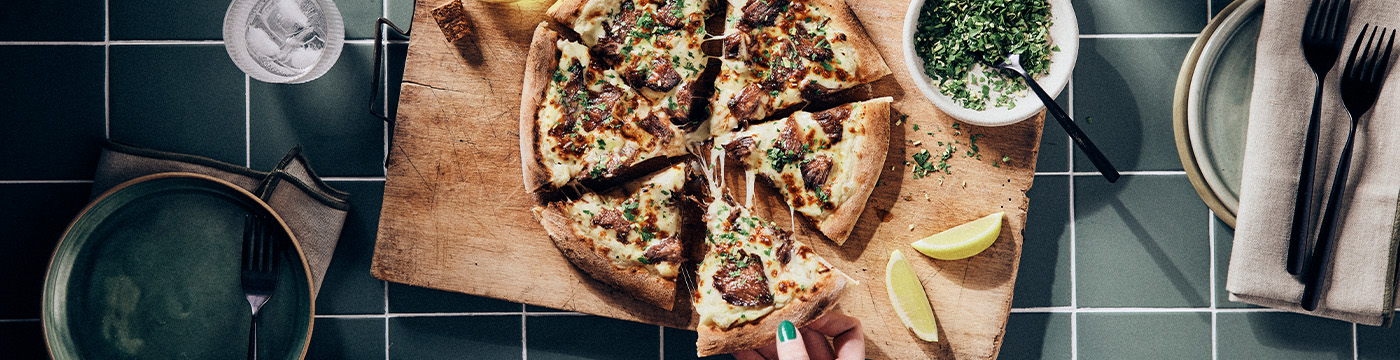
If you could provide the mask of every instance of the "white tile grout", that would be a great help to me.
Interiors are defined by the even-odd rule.
[[[665,333],[665,326],[658,326],[658,344],[659,344],[658,348],[659,360],[665,360],[665,345],[664,341]]]
[[[93,180],[0,180],[0,185],[11,185],[34,184],[89,184],[93,182]]]
[[[1074,190],[1075,182],[1074,176],[1069,176],[1067,181],[1068,187],[1069,210],[1070,252],[1071,301],[1070,306],[1071,359],[1078,359],[1078,311],[1077,256],[1077,235],[1075,209],[1075,194]],[[1068,99],[1067,110],[1069,117],[1074,119],[1075,111],[1075,83],[1072,77],[1067,84]],[[1068,161],[1067,159],[1067,168],[1071,174],[1074,168],[1074,143],[1068,134],[1065,134]]]
[[[102,43],[104,54],[103,70],[104,74],[103,80],[104,92],[103,102],[104,106],[104,139],[110,140],[111,136],[111,117],[110,112],[111,96],[110,85],[111,81],[110,70],[111,65],[110,42],[110,0],[104,0],[104,34]]]
[[[357,182],[379,182],[386,181],[386,177],[322,177],[321,179],[325,181]]]
[[[251,81],[249,75],[245,74],[244,84],[245,86],[245,142],[245,167],[251,168]]]
[[[384,311],[384,345],[385,347],[384,352],[385,360],[390,360],[390,345],[388,316],[389,312],[389,291],[388,282],[381,280],[384,296],[384,303],[383,307]]]
[[[1083,34],[1079,35],[1079,39],[1141,39],[1164,38],[1192,38],[1197,37],[1200,33],[1158,33],[1156,34]]]
[[[113,40],[108,39],[103,41],[0,41],[0,46],[99,46],[112,45],[135,46],[166,45],[224,45],[224,40]],[[350,39],[343,42],[345,44],[370,45],[374,43],[374,39]],[[408,40],[385,39],[384,44],[407,44]]]
[[[1210,289],[1211,327],[1211,344],[1212,360],[1218,359],[1218,311],[1217,294],[1216,290],[1218,282],[1216,274],[1216,265],[1217,257],[1215,249],[1215,241],[1216,227],[1214,219],[1215,217],[1213,210],[1209,210],[1207,219],[1208,229],[1210,261],[1209,275],[1210,281]]]
[[[521,306],[521,354],[522,360],[528,360],[527,339],[527,306],[522,303]]]
[[[34,322],[38,322],[41,320],[39,319],[0,319],[0,323],[19,323]]]
[[[1358,328],[1356,323],[1351,323],[1352,343],[1352,350],[1354,360],[1359,359],[1358,336]]]

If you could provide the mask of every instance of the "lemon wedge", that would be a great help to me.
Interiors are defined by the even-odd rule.
[[[986,249],[998,238],[1001,228],[1003,213],[998,212],[927,237],[911,244],[918,252],[933,258],[943,260],[957,260],[977,255]]]
[[[886,284],[890,299],[896,313],[906,327],[916,334],[919,339],[935,343],[939,340],[937,332],[937,322],[930,303],[922,285],[911,266],[898,249],[894,250],[887,265],[886,272]]]

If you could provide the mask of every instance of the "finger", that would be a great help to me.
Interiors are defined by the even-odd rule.
[[[779,360],[809,360],[803,339],[799,334],[795,326],[789,321],[784,320],[780,325],[776,334],[777,340],[776,348]]]
[[[766,360],[765,357],[754,350],[744,350],[732,354],[736,360]]]
[[[835,359],[835,354],[826,336],[814,330],[804,328],[799,330],[806,347],[810,359],[815,360],[831,360]]]
[[[811,329],[833,338],[837,359],[865,359],[865,348],[862,325],[858,319],[833,311],[809,324],[806,328]]]

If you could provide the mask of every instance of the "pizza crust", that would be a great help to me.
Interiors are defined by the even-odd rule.
[[[832,270],[829,275],[813,285],[825,290],[814,294],[809,294],[806,300],[796,300],[783,308],[774,311],[757,320],[735,325],[728,330],[721,330],[701,324],[697,326],[697,356],[702,357],[758,348],[774,342],[778,327],[783,320],[791,321],[796,327],[801,328],[825,314],[834,307],[845,287],[847,276],[839,270],[826,264]]]
[[[524,187],[527,193],[538,193],[548,188],[550,184],[550,174],[543,164],[542,157],[537,145],[539,140],[538,121],[539,109],[551,77],[558,65],[559,50],[556,44],[560,37],[559,33],[549,28],[548,22],[540,22],[534,33],[525,65],[520,110],[520,129],[519,133],[522,171]]]
[[[824,8],[836,10],[825,14],[832,20],[828,26],[834,26],[836,32],[845,33],[849,42],[853,45],[858,56],[858,61],[852,81],[858,84],[870,83],[892,73],[881,54],[870,39],[864,26],[860,24],[858,19],[844,0],[812,0],[823,5]]]
[[[642,268],[622,269],[616,268],[608,259],[594,251],[588,241],[575,234],[571,221],[557,202],[543,207],[534,208],[534,213],[549,234],[555,245],[565,257],[576,267],[599,281],[620,289],[638,299],[669,311],[673,309],[676,296],[676,281],[667,280]]]
[[[889,143],[889,120],[891,97],[883,97],[862,102],[860,114],[852,114],[851,119],[861,121],[861,128],[866,130],[865,139],[854,150],[854,159],[849,159],[847,166],[852,166],[847,170],[856,173],[853,181],[858,184],[855,192],[848,197],[845,202],[836,206],[832,214],[816,224],[821,233],[840,246],[847,240],[856,222],[860,217],[867,201],[879,179],[887,156]]]
[[[549,17],[562,24],[573,24],[573,21],[577,19],[588,0],[558,0],[546,11]]]

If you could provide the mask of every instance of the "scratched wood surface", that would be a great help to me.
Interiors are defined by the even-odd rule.
[[[891,127],[891,146],[880,180],[848,242],[841,247],[821,237],[807,221],[793,221],[775,193],[763,184],[756,185],[755,210],[782,224],[794,223],[796,236],[860,283],[847,288],[838,309],[864,321],[869,357],[877,359],[951,358],[968,359],[996,358],[1005,331],[1019,262],[1028,199],[1043,121],[1041,116],[1010,126],[989,129],[960,124],[939,112],[919,94],[902,62],[900,38],[907,1],[847,0],[895,74],[841,95],[848,100],[894,96],[894,119],[909,116]],[[416,6],[372,270],[374,276],[385,280],[677,328],[694,328],[695,315],[686,303],[668,312],[635,300],[587,277],[562,258],[529,210],[537,204],[523,191],[518,146],[518,109],[524,61],[533,28],[543,19],[549,0],[501,4],[464,0],[475,37],[459,47],[448,44],[428,12],[445,0],[421,0]],[[939,320],[940,343],[922,343],[906,330],[893,312],[886,293],[883,270],[892,249],[905,251],[923,282]],[[1000,238],[984,253],[964,260],[942,261],[919,256],[907,243],[999,210],[1007,213]],[[941,153],[938,142],[958,143],[950,174],[913,180],[907,160],[922,148]],[[971,134],[977,134],[982,160],[964,157]],[[736,198],[743,199],[743,178],[731,172],[728,183]],[[1005,156],[1012,161],[997,167],[990,161]]]

